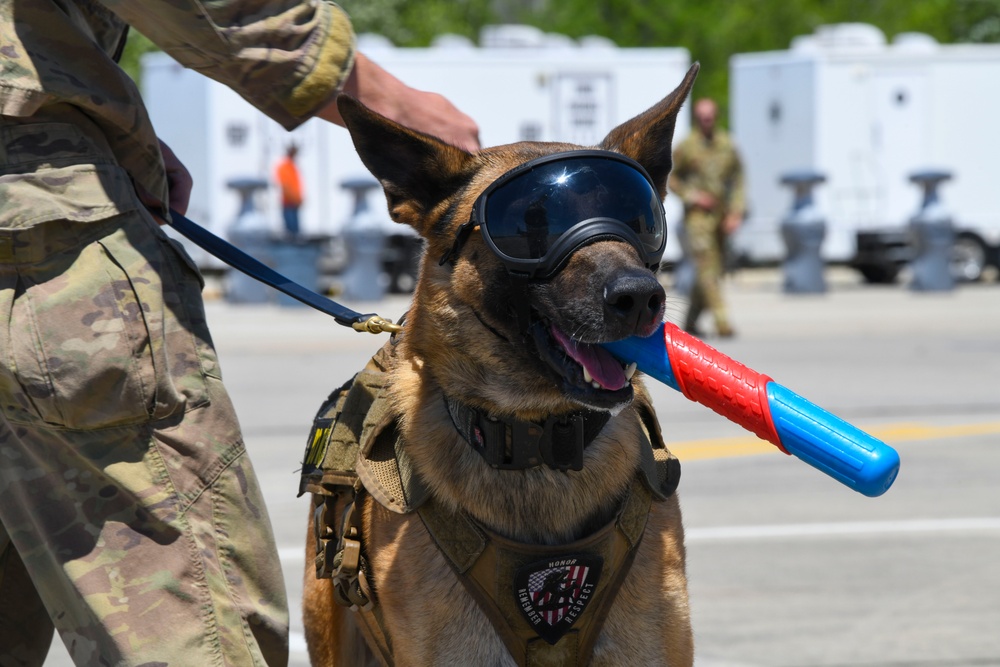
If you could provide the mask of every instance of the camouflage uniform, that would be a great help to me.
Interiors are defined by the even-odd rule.
[[[685,209],[682,242],[685,253],[695,263],[696,279],[691,291],[689,307],[683,328],[690,331],[696,330],[697,320],[706,306],[714,317],[718,333],[725,334],[732,331],[721,292],[721,280],[724,266],[725,236],[723,221],[729,213],[742,215],[744,211],[744,189],[742,165],[734,145],[726,131],[716,128],[710,141],[697,128],[675,149],[673,169],[670,178],[670,187],[683,200]],[[716,198],[717,206],[710,211],[694,206],[693,197],[697,191],[706,192]]]
[[[0,0],[0,317],[0,492],[0,665],[42,665],[55,626],[77,665],[284,665],[287,661],[287,603],[271,527],[205,323],[200,275],[182,248],[164,234],[137,199],[135,183],[166,202],[167,183],[158,143],[134,83],[115,65],[129,22],[186,65],[226,83],[287,128],[294,127],[329,102],[353,65],[354,41],[348,17],[334,4],[293,0],[174,0],[156,3],[135,0]]]

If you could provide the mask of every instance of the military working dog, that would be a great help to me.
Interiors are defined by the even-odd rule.
[[[647,111],[613,129],[597,147],[531,141],[489,148],[474,154],[402,127],[342,95],[338,105],[361,158],[383,185],[393,220],[412,227],[425,239],[425,254],[412,302],[401,329],[362,372],[334,393],[320,410],[307,451],[302,489],[314,495],[307,537],[308,558],[317,564],[305,573],[304,617],[310,656],[315,665],[692,665],[693,657],[681,516],[675,491],[679,467],[663,446],[658,425],[634,366],[624,366],[599,344],[653,333],[664,316],[665,294],[655,274],[666,239],[663,209],[675,121],[698,72],[695,64],[677,89]]]

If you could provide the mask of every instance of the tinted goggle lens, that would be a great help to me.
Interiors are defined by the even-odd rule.
[[[645,174],[627,161],[601,156],[563,158],[542,163],[498,181],[495,187],[484,193],[485,200],[481,205],[479,223],[500,254],[515,260],[542,260],[568,231],[594,220],[615,221],[632,231],[648,263],[658,262],[665,244],[666,225],[659,195]]]

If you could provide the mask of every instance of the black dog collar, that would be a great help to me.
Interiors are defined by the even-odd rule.
[[[471,447],[496,469],[522,470],[545,464],[556,471],[581,470],[583,465],[583,451],[598,435],[610,419],[610,412],[594,410],[583,410],[564,415],[552,416],[540,423],[520,420],[514,418],[502,419],[494,418],[479,410],[446,398],[445,402],[454,426]]]

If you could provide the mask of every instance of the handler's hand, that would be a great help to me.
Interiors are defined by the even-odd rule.
[[[170,208],[182,214],[186,214],[193,185],[193,180],[189,172],[177,157],[169,146],[160,140],[161,153],[162,152],[167,175],[169,204]]]
[[[184,215],[187,211],[194,179],[167,144],[159,140],[160,147],[165,167],[168,186],[168,207]],[[160,201],[139,185],[138,192],[141,201],[150,209],[154,211],[161,209],[164,203]],[[157,220],[162,224],[166,223],[157,215]]]

